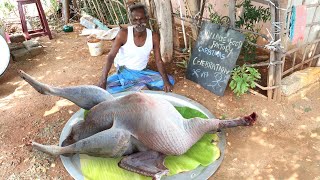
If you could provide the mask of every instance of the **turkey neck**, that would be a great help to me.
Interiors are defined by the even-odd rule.
[[[234,127],[241,126],[245,126],[249,125],[245,118],[239,118],[227,120],[212,119],[195,118],[188,120],[184,121],[185,130],[194,138],[196,139],[200,138],[206,133],[214,133],[221,130],[221,129]]]

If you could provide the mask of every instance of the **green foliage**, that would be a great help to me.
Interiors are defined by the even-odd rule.
[[[10,0],[4,0],[0,2],[0,8],[1,14],[0,14],[2,18],[9,15],[15,8],[15,7],[11,2]]]
[[[233,91],[238,97],[245,93],[250,89],[248,88],[254,88],[255,86],[255,81],[256,81],[261,78],[261,76],[257,69],[253,68],[254,67],[249,67],[244,64],[243,66],[239,66],[235,68],[232,72],[232,79],[229,85],[230,87]]]
[[[305,107],[307,108],[304,108],[304,112],[309,112],[313,110],[309,107]]]
[[[223,119],[227,119],[227,115],[226,114],[222,114],[220,118],[220,119],[225,120]]]
[[[5,19],[14,11],[15,7],[11,2],[10,0],[1,0],[0,3],[0,27],[4,27],[5,23]]]
[[[220,24],[221,20],[221,16],[215,11],[214,12],[212,4],[209,4],[208,6],[209,16],[210,22],[217,24]]]
[[[186,69],[188,64],[188,61],[185,59],[181,60],[183,61],[176,62],[176,65],[179,67]]]
[[[186,119],[195,118],[193,117],[198,117],[207,119],[207,116],[201,112],[195,109],[194,109],[187,107],[183,107],[175,106],[176,110]]]
[[[271,15],[270,10],[269,8],[265,8],[261,6],[255,6],[251,4],[251,0],[245,0],[236,6],[238,8],[242,7],[243,8],[243,12],[242,16],[238,16],[238,20],[235,23],[236,27],[239,28],[245,29],[254,32],[258,32],[261,30],[261,26],[257,25],[260,22],[265,22],[271,19]],[[244,61],[252,61],[255,59],[256,55],[256,48],[255,46],[248,43],[248,41],[249,41],[253,43],[257,43],[257,40],[259,36],[251,33],[245,33],[246,37],[246,41],[244,42],[241,54],[244,55]]]
[[[83,11],[92,16],[99,19],[100,21],[104,21],[98,17],[100,17],[98,13],[93,7],[99,7],[102,9],[100,13],[103,15],[107,22],[103,22],[114,25],[122,24],[126,24],[129,22],[126,9],[117,3],[125,4],[124,0],[120,0],[100,1],[88,1],[86,0],[86,3],[81,3],[80,6]],[[116,13],[118,18],[118,20],[116,17],[114,13]]]
[[[43,1],[46,6],[49,7],[50,14],[56,13],[59,9],[59,2],[58,4],[57,0],[45,0]]]
[[[234,23],[237,25],[235,26],[240,28],[241,27],[248,30],[254,31],[257,29],[256,28],[255,24],[262,21],[265,22],[269,20],[270,20],[271,16],[270,10],[269,8],[265,8],[261,6],[258,6],[258,7],[251,4],[251,0],[244,0],[244,1],[237,5],[236,7],[238,8],[242,7],[243,9],[243,14],[242,16],[238,16],[238,20]]]
[[[238,9],[242,7],[242,13],[239,17],[238,15],[235,25],[238,28],[245,29],[254,32],[258,32],[261,30],[261,26],[259,26],[258,22],[265,22],[271,19],[271,15],[270,10],[269,8],[265,8],[261,6],[256,6],[252,5],[251,0],[245,0],[236,6]],[[246,40],[243,45],[241,53],[244,57],[245,62],[246,61],[252,61],[255,59],[256,55],[256,48],[255,46],[248,43],[248,41],[249,41],[256,44],[259,36],[251,33],[244,33],[246,37]],[[210,21],[213,23],[220,24],[221,22],[222,17],[217,12],[213,11],[212,5],[210,4],[209,3],[208,8]]]

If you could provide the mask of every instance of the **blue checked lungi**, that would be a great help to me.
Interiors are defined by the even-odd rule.
[[[129,69],[124,66],[120,66],[115,74],[112,75],[107,78],[107,87],[106,89],[109,93],[113,94],[125,91],[138,91],[146,87],[151,90],[162,90],[164,85],[162,78],[159,72],[153,71],[148,69],[144,69],[140,71],[139,70],[135,70]],[[172,76],[168,75],[169,80],[172,85],[174,84],[174,79]]]

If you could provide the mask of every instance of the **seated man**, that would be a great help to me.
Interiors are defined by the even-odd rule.
[[[154,90],[163,90],[166,92],[172,91],[174,81],[173,77],[167,75],[162,62],[160,52],[160,39],[158,34],[145,27],[148,20],[147,10],[145,6],[139,3],[129,7],[132,25],[125,29],[121,29],[116,37],[111,49],[107,57],[106,64],[103,70],[103,73],[99,85],[102,88],[106,88],[106,90],[112,94],[124,91],[135,91],[147,88]],[[151,71],[153,70],[146,69],[150,53],[153,48],[156,65],[159,72]],[[108,77],[109,72],[113,63],[117,69],[116,73]]]

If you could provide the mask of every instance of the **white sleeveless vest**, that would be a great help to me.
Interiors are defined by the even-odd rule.
[[[153,49],[152,32],[151,30],[147,28],[147,36],[144,45],[140,47],[136,46],[134,42],[133,33],[133,27],[129,25],[128,30],[127,39],[126,43],[122,46],[120,48],[115,58],[114,65],[116,66],[114,67],[125,66],[130,69],[137,70],[142,70],[146,68],[151,50]]]

